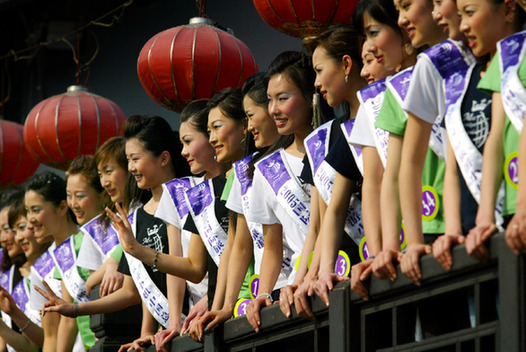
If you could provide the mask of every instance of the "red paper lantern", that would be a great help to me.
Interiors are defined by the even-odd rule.
[[[285,34],[295,37],[305,38],[311,36],[317,36],[332,26],[344,24],[350,24],[352,21],[352,15],[358,0],[292,0],[288,1],[278,0],[253,0],[256,9],[264,21],[272,27]]]
[[[258,71],[256,60],[246,45],[232,35],[211,25],[212,20],[197,17],[190,20],[190,24],[169,29],[159,33],[150,39],[144,46],[139,55],[137,68],[140,81],[149,96],[165,108],[179,112],[191,101],[202,98],[210,98],[217,92],[226,87],[241,87],[246,79]]]
[[[10,121],[2,120],[0,123],[0,189],[6,189],[23,183],[32,176],[40,164],[33,158],[24,145],[23,134],[23,126],[19,124]]]
[[[125,116],[121,109],[113,102],[107,99],[88,92],[86,88],[78,86],[70,86],[66,93],[54,96],[42,101],[33,108],[27,117],[24,127],[24,140],[28,149],[33,156],[42,163],[58,169],[66,170],[70,162],[79,155],[92,155],[100,145],[111,137],[119,135],[121,127],[125,120]]]

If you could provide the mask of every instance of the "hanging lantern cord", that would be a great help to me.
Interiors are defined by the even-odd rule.
[[[196,0],[196,4],[199,10],[199,17],[206,17],[206,6],[207,0]]]
[[[77,37],[77,48],[75,49],[71,43],[65,38],[61,38],[62,41],[69,46],[72,51],[73,58],[74,64],[75,62],[77,68],[75,76],[76,78],[76,84],[80,86],[80,76],[83,70],[88,72],[84,85],[87,85],[87,81],[89,77],[89,65],[94,61],[100,50],[100,44],[98,38],[93,30],[89,32],[91,32],[95,40],[96,46],[95,52],[89,60],[85,63],[81,63],[79,58],[80,56],[80,33]]]

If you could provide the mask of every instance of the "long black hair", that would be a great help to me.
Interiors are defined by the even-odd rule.
[[[190,171],[188,163],[184,160],[181,154],[182,145],[179,139],[179,132],[173,131],[167,121],[163,118],[159,116],[137,115],[131,115],[125,122],[123,126],[123,135],[126,140],[133,138],[138,139],[142,144],[145,150],[149,151],[156,157],[160,156],[165,151],[169,151],[171,163],[176,177],[182,177],[190,175]]]

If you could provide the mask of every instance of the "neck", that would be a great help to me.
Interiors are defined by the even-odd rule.
[[[356,87],[352,87],[352,89],[349,89],[349,93],[347,99],[346,97],[346,101],[349,103],[350,109],[350,118],[354,118],[357,114],[360,104],[359,100],[357,96],[357,92],[366,86],[366,82],[362,79],[360,78],[356,78],[356,82],[360,82],[360,84],[357,84]]]
[[[58,245],[65,241],[70,236],[78,232],[78,229],[77,224],[70,220],[68,215],[64,215],[66,216],[66,220],[64,222],[57,231],[53,233],[53,237],[55,241],[56,245]]]
[[[286,149],[292,154],[298,156],[304,156],[306,151],[305,152],[304,140],[312,131],[311,127],[308,130],[294,133],[294,139],[293,143]]]
[[[205,175],[205,179],[207,180],[215,177],[221,174],[222,174],[226,173],[231,167],[231,163],[216,163],[216,164],[213,169],[209,170],[206,171]]]

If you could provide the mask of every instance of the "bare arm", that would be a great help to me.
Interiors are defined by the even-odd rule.
[[[34,352],[39,351],[39,346],[38,346],[30,340],[24,335],[16,332],[8,326],[6,325],[4,321],[0,319],[0,334],[5,342],[17,351],[22,352]]]
[[[74,345],[78,331],[77,323],[75,318],[65,317],[61,317],[58,329],[58,336],[61,336],[57,341],[57,351],[71,351]],[[63,300],[69,303],[73,303],[73,298],[69,294],[64,284],[64,280],[62,280],[62,294]]]

